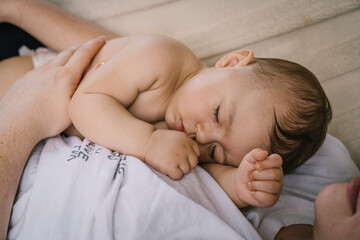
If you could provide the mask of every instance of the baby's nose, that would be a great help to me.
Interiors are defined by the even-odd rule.
[[[212,141],[211,136],[212,136],[212,132],[211,127],[205,124],[198,123],[196,126],[196,134],[195,138],[196,142],[200,144],[204,144],[208,143]]]

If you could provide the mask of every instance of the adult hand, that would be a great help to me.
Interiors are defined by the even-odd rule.
[[[69,49],[62,52],[57,56],[48,64],[40,68],[30,72],[15,82],[13,86],[9,89],[0,101],[0,210],[0,239],[5,239],[11,210],[19,180],[27,159],[37,142],[44,138],[52,136],[57,134],[64,130],[70,123],[68,112],[68,106],[72,95],[76,89],[77,85],[81,78],[83,73],[93,57],[105,42],[103,39],[95,39],[84,44],[77,49]]]
[[[70,120],[68,112],[68,108],[70,100],[85,70],[94,56],[103,45],[105,43],[104,39],[95,39],[87,42],[78,48],[74,47],[63,51],[47,64],[26,74],[25,76],[15,82],[2,99],[0,105],[0,110],[16,121],[22,121],[26,124],[30,124],[38,136],[39,140],[56,135],[66,129],[70,124]]]

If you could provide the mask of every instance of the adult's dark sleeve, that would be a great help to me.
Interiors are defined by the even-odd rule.
[[[7,23],[0,23],[0,60],[19,55],[18,54],[18,50],[22,45],[26,45],[27,47],[31,49],[35,49],[39,47],[44,45],[39,41],[21,29],[11,24]]]

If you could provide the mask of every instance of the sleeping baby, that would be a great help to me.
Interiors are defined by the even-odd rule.
[[[327,98],[317,78],[307,69],[295,63],[278,59],[256,59],[250,50],[242,50],[229,53],[218,61],[214,67],[205,67],[188,48],[178,41],[162,36],[133,36],[109,40],[96,56],[71,100],[69,112],[73,125],[66,133],[73,135],[84,136],[89,140],[122,153],[134,156],[145,162],[155,169],[175,180],[180,178],[198,164],[210,173],[239,208],[249,205],[261,207],[269,207],[275,204],[281,193],[283,177],[283,172],[288,173],[306,161],[320,146],[326,135],[327,125],[331,118],[331,109]]]

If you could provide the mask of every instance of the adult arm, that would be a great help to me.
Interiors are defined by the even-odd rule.
[[[84,71],[97,51],[104,45],[104,39],[97,39],[88,42],[80,47],[78,50],[70,49],[63,51],[53,60],[49,64],[30,72],[18,80],[14,84],[0,101],[0,239],[5,239],[12,205],[21,174],[27,159],[35,145],[42,139],[48,137],[56,135],[65,129],[70,125],[70,119],[68,115],[68,106],[71,98]]]
[[[0,0],[0,22],[8,22],[21,28],[36,38],[49,48],[56,50],[63,50],[75,45],[79,45],[84,42],[99,36],[104,36],[108,39],[119,37],[115,33],[89,22],[76,16],[49,2],[42,0]]]

